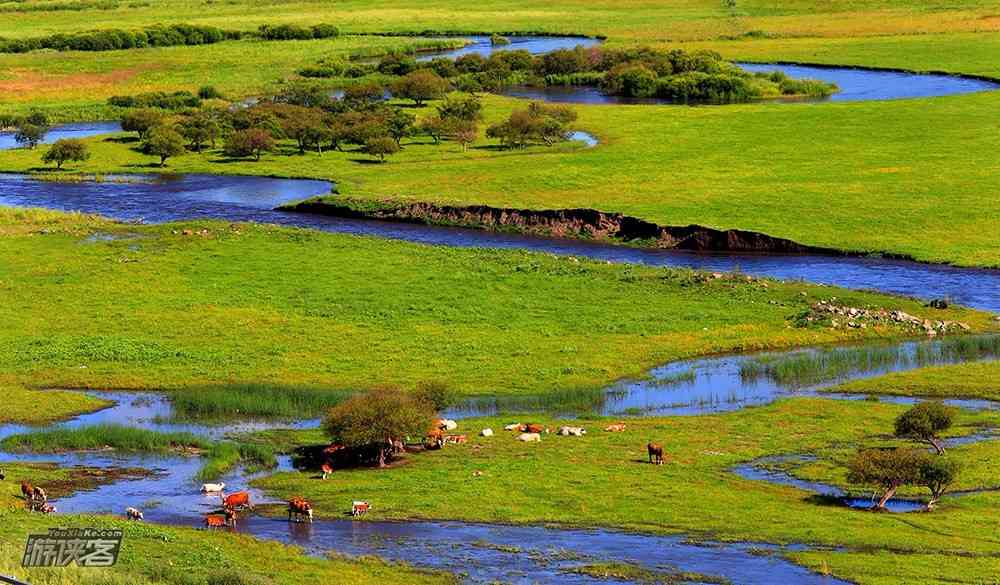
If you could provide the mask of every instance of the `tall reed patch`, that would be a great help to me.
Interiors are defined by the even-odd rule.
[[[319,418],[330,408],[350,396],[352,392],[345,390],[308,387],[286,387],[258,384],[246,384],[214,387],[194,388],[177,391],[170,395],[175,419],[181,420],[221,420],[251,417],[286,419]]]
[[[25,451],[49,453],[63,451],[78,451],[111,448],[119,451],[141,453],[165,453],[186,448],[207,449],[211,444],[205,439],[188,432],[175,432],[165,433],[114,424],[98,425],[74,428],[63,428],[13,435],[0,442],[0,448],[11,451]]]
[[[855,373],[866,373],[992,359],[1000,358],[1000,336],[967,336],[933,341],[886,346],[868,346],[804,351],[782,356],[755,358],[740,365],[740,376],[746,381],[768,379],[781,385],[798,387],[836,380]]]
[[[198,481],[209,481],[218,479],[237,466],[241,465],[251,472],[262,469],[272,469],[277,466],[277,461],[274,451],[268,446],[258,444],[227,442],[215,443],[210,450],[204,455],[205,461],[194,478]]]

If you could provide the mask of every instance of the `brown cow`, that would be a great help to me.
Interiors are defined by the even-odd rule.
[[[530,423],[523,426],[522,432],[533,433],[548,433],[549,429],[540,424],[534,423]]]
[[[463,434],[459,435],[447,435],[443,438],[445,443],[449,443],[458,444],[467,443],[467,435]]]
[[[663,465],[663,447],[657,443],[649,442],[647,446],[649,462],[652,464]]]
[[[26,481],[21,481],[21,492],[25,500],[34,500],[34,488],[30,482]]]
[[[430,429],[426,437],[426,445],[430,448],[440,448],[443,446],[445,437],[444,432],[440,429]]]
[[[300,521],[302,516],[306,517],[309,523],[313,523],[313,511],[310,503],[302,497],[293,497],[288,503],[288,518],[291,522],[294,514],[296,521]]]
[[[228,520],[227,516],[215,514],[205,516],[205,524],[207,528],[222,528],[228,526]]]
[[[370,502],[362,501],[352,501],[352,516],[359,517],[367,513],[371,508]]]
[[[325,480],[333,473],[333,467],[328,463],[324,463],[321,467],[322,479]]]
[[[604,431],[611,432],[625,432],[625,423],[620,422],[618,423],[614,423],[606,427]]]
[[[253,506],[250,499],[250,494],[244,490],[227,496],[220,494],[222,498],[224,508],[234,511],[245,507],[252,510]]]

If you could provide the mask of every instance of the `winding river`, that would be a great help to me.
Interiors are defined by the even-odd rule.
[[[230,176],[189,175],[179,176],[139,175],[105,177],[101,182],[49,183],[21,175],[0,175],[0,204],[93,212],[124,221],[164,222],[197,218],[259,222],[444,245],[524,249],[612,261],[724,271],[739,269],[745,273],[932,298],[944,297],[977,308],[1000,312],[1000,271],[970,270],[880,259],[807,256],[714,255],[631,248],[574,240],[547,239],[471,230],[332,218],[274,211],[279,204],[331,192],[332,184],[322,181]],[[605,581],[566,572],[588,562],[617,561],[725,577],[740,584],[790,583],[836,585],[844,582],[814,574],[783,559],[779,547],[755,543],[698,545],[677,537],[639,535],[603,530],[570,530],[445,522],[381,522],[319,521],[312,525],[290,524],[280,519],[255,516],[243,521],[238,530],[264,538],[296,544],[319,556],[331,550],[349,554],[370,554],[468,575],[468,581],[595,583]],[[648,380],[616,383],[594,409],[601,414],[694,414],[732,410],[794,394],[815,394],[836,382],[928,365],[916,355],[934,355],[935,341],[897,343],[899,360],[841,373],[833,379],[803,386],[745,374],[745,364],[756,359],[780,359],[780,354],[725,356],[673,363],[654,370]],[[192,479],[201,462],[194,458],[119,457],[103,453],[48,455],[1,454],[0,461],[46,461],[68,466],[143,467],[155,471],[151,477],[123,480],[57,500],[60,513],[89,512],[121,513],[121,505],[140,505],[150,521],[182,525],[200,525],[202,514],[216,507],[217,499],[199,495]],[[745,65],[746,69],[779,68],[796,77],[814,77],[837,82],[843,90],[831,100],[887,99],[949,95],[997,88],[995,84],[953,77],[848,69]],[[159,430],[185,430],[216,438],[230,432],[291,425],[264,421],[249,421],[225,427],[170,423],[170,405],[161,394],[102,394],[116,405],[54,426],[78,426],[110,421]],[[733,470],[746,478],[789,484],[820,493],[839,494],[834,486],[810,484],[767,467],[767,462],[752,462]],[[534,53],[598,42],[590,39],[547,37],[515,37],[509,49],[524,48]],[[47,140],[103,134],[121,129],[116,123],[64,125],[50,133]],[[557,101],[610,103],[590,88],[572,88],[559,95],[520,95]],[[451,414],[461,416],[492,412],[507,405],[487,401],[469,404]],[[245,488],[255,476],[236,470],[223,479],[233,489]],[[484,36],[447,56],[494,50]],[[992,354],[960,357],[940,352],[940,363],[997,358]],[[996,404],[984,401],[953,401],[962,408],[995,408]],[[0,437],[31,430],[24,426],[0,425]],[[0,149],[15,146],[10,135],[0,135]],[[292,471],[289,458],[282,458],[279,470]],[[267,501],[266,495],[251,489],[257,501]],[[295,426],[312,427],[318,421],[299,421]]]

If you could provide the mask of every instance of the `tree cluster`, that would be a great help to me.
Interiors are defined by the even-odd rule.
[[[508,119],[490,126],[486,132],[487,137],[498,139],[504,148],[522,148],[532,143],[539,143],[547,145],[566,139],[570,124],[575,121],[577,116],[575,110],[563,105],[551,105],[533,101],[526,109],[513,111]]]
[[[956,481],[960,468],[957,461],[944,456],[944,450],[939,434],[952,426],[954,412],[939,402],[923,402],[903,413],[895,420],[895,435],[900,438],[912,439],[932,446],[937,454],[920,449],[905,447],[870,449],[860,449],[849,462],[847,480],[852,483],[872,486],[880,490],[878,501],[873,508],[877,510],[884,510],[888,502],[902,486],[926,487],[932,494],[926,507],[931,511],[949,487]]]

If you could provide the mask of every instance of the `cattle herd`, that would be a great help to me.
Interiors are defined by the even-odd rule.
[[[221,501],[221,510],[206,515],[204,523],[207,528],[218,528],[235,527],[240,512],[254,509],[249,491],[240,491],[225,495],[226,483],[204,483],[200,491],[207,495],[218,494]],[[441,449],[447,444],[461,444],[469,442],[466,434],[448,434],[459,426],[455,421],[447,419],[434,419],[424,441],[424,447],[428,449]],[[57,511],[53,505],[49,504],[46,492],[41,487],[32,485],[29,481],[21,481],[21,492],[28,508],[33,511],[47,514]],[[541,442],[543,434],[551,434],[551,428],[537,423],[512,423],[504,426],[504,430],[514,432],[517,440],[524,442]],[[287,502],[288,522],[313,522],[313,508],[310,502],[303,497],[295,496]],[[347,449],[343,444],[333,444],[323,449],[323,462],[320,468],[322,480],[326,479],[334,472],[334,457]],[[659,443],[649,442],[647,446],[649,464],[663,465],[664,449]],[[587,432],[583,427],[561,426],[555,433],[560,436],[584,437]],[[352,501],[350,515],[359,518],[371,509],[369,501]],[[131,506],[125,509],[126,520],[144,521],[143,511]],[[605,432],[625,432],[626,424],[618,421],[605,427]],[[495,434],[491,428],[484,428],[479,434],[483,437],[491,437]],[[403,444],[397,441],[393,443],[399,450],[403,450]],[[6,477],[0,469],[0,481]]]

